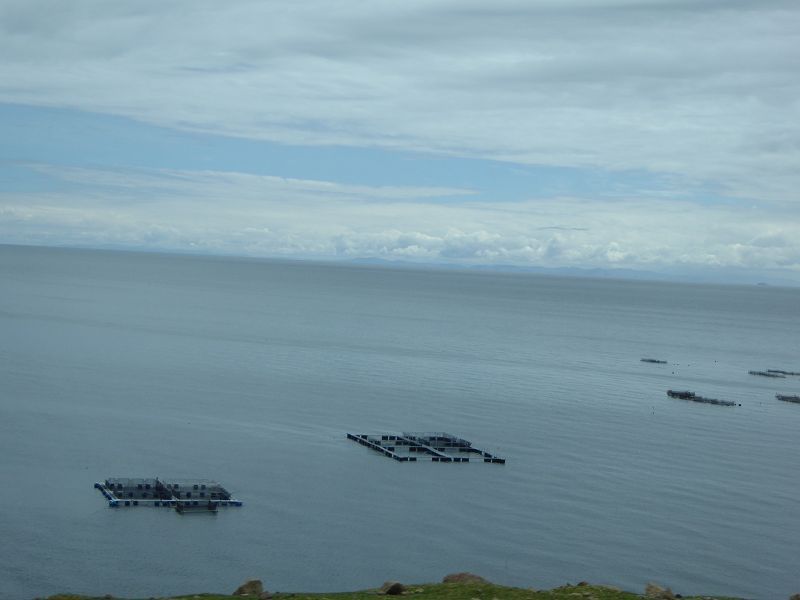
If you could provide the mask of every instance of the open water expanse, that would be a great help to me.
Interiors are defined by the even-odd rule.
[[[750,369],[800,370],[800,290],[571,279],[524,275],[382,268],[0,246],[0,598],[17,600],[61,592],[142,596],[232,590],[247,578],[261,577],[270,591],[336,591],[378,586],[388,578],[406,582],[438,581],[449,572],[470,570],[498,583],[543,588],[584,580],[641,591],[648,580],[671,586],[674,591],[775,599],[800,591],[800,406],[777,401],[774,393],[800,393],[800,378],[769,379],[747,375]],[[213,515],[179,515],[167,508],[110,508],[92,484],[110,476],[217,478],[246,503]],[[508,459],[507,465],[397,463],[346,440],[345,432],[441,431],[457,434]],[[668,399],[668,387],[742,403],[732,408]],[[665,358],[669,365],[642,364],[640,357]]]

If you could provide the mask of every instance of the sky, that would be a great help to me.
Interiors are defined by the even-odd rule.
[[[324,260],[385,260],[426,264],[628,270],[678,277],[770,281],[800,285],[800,6],[796,0],[349,0],[331,1],[90,0],[0,0],[0,243],[91,247]]]

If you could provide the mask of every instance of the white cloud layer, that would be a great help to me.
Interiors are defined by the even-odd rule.
[[[719,184],[728,194],[795,205],[800,184],[800,4],[794,0],[513,0],[488,3],[475,0],[410,0],[403,2],[291,2],[184,0],[158,2],[87,0],[60,1],[6,0],[0,7],[0,101],[69,107],[119,114],[167,126],[296,143],[373,145],[486,157],[526,163],[619,169],[644,169]]]
[[[459,264],[569,266],[648,269],[654,271],[703,268],[780,269],[800,282],[800,217],[790,209],[706,206],[667,198],[628,198],[593,200],[566,197],[506,203],[473,200],[467,203],[442,203],[438,197],[454,190],[355,186],[234,173],[166,171],[103,171],[46,167],[47,174],[72,182],[89,183],[79,191],[43,194],[0,193],[0,239],[13,243],[50,243],[153,248],[260,256],[285,256],[315,258],[373,258]]]

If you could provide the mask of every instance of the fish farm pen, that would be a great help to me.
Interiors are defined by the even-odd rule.
[[[736,403],[732,401],[722,400],[700,396],[690,391],[682,391],[668,390],[667,393],[669,397],[701,403],[723,406],[736,406]]]
[[[357,434],[347,433],[347,438],[376,452],[400,462],[415,462],[425,460],[429,460],[433,462],[480,462],[498,464],[505,464],[505,459],[480,449],[472,446],[471,442],[444,432],[424,433],[414,433],[404,432],[400,434]]]
[[[781,401],[793,403],[800,404],[800,395],[796,395],[776,394],[776,398]]]
[[[761,371],[751,370],[747,372],[751,375],[773,378],[785,378],[786,376],[785,372],[781,371],[773,370]]]
[[[109,507],[116,508],[123,506],[145,506],[173,508],[179,513],[191,511],[205,511],[216,512],[219,507],[242,506],[243,502],[235,498],[218,482],[203,479],[181,480],[174,479],[162,480],[155,478],[110,478],[101,483],[95,483],[94,487],[100,491],[108,501]]]

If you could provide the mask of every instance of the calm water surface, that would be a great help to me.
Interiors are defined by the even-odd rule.
[[[781,368],[800,372],[800,291],[765,287],[723,287],[584,280],[501,274],[423,271],[0,246],[0,540],[0,598],[12,600],[63,592],[146,596],[209,591],[230,592],[246,578],[261,577],[270,591],[333,591],[379,586],[384,580],[435,581],[451,571],[471,570],[499,583],[544,588],[584,579],[638,591],[650,580],[671,586],[675,591],[779,599],[800,590],[797,562],[800,533],[800,406],[775,401],[774,393],[800,393],[800,377],[775,380],[749,376],[749,369]],[[246,503],[218,514],[183,517],[165,509],[110,509],[91,485],[109,476],[157,476],[218,478]],[[509,459],[506,465],[397,464],[345,440],[344,433],[449,430]],[[741,403],[742,407],[726,408],[667,399],[667,388],[683,388]],[[641,364],[643,355],[666,359],[669,365]]]

